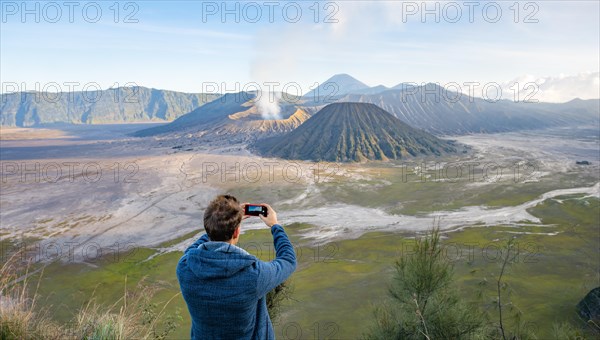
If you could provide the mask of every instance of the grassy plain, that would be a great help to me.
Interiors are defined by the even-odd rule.
[[[503,247],[510,238],[516,238],[517,259],[509,266],[505,281],[508,285],[505,298],[512,315],[521,314],[522,321],[542,337],[549,336],[553,323],[565,321],[576,323],[575,305],[589,290],[598,285],[598,244],[600,199],[582,195],[567,195],[546,200],[527,211],[541,220],[540,224],[524,222],[519,225],[477,225],[444,233],[447,254],[454,264],[456,280],[465,299],[476,301],[496,320],[495,298],[495,281],[499,271]],[[358,338],[371,324],[373,307],[386,299],[395,260],[400,256],[409,256],[414,231],[368,232],[357,238],[332,240],[327,243],[317,243],[303,237],[305,231],[320,226],[296,223],[285,226],[296,247],[299,261],[298,269],[290,280],[294,290],[292,298],[283,305],[280,319],[275,322],[276,334],[280,339],[345,338]],[[321,199],[383,209],[391,213],[422,214],[442,210],[447,211],[475,204],[493,207],[519,205],[551,190],[568,187],[594,185],[596,178],[588,173],[557,175],[538,182],[522,183],[501,182],[482,185],[442,182],[404,182],[399,168],[366,165],[352,167],[358,173],[368,175],[365,179],[334,177],[332,181],[316,184]],[[44,269],[38,292],[53,318],[66,323],[91,296],[108,304],[118,300],[124,289],[133,289],[140,280],[163,288],[153,299],[158,303],[163,303],[176,296],[165,309],[167,314],[181,313],[183,320],[172,338],[185,338],[189,335],[190,320],[175,277],[175,266],[182,252],[161,253],[159,250],[186,240],[190,243],[202,234],[193,232],[153,248],[136,248],[117,257],[107,256],[90,263],[51,264]],[[287,183],[267,186],[256,183],[222,183],[222,189],[235,195],[267,201],[290,199],[302,192],[303,185]],[[270,232],[263,230],[246,230],[239,245],[266,261],[273,258]]]

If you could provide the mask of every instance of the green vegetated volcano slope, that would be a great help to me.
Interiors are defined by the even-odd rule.
[[[367,103],[334,103],[325,107],[295,130],[285,135],[263,140],[252,145],[262,155],[290,159],[333,161],[354,161],[400,159],[414,156],[439,155],[456,152],[457,149],[453,142],[442,140],[426,132],[411,127],[376,105]]]

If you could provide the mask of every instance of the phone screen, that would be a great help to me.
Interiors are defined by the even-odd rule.
[[[261,206],[253,205],[249,205],[248,207],[248,211],[251,212],[261,213],[263,209],[263,207]]]
[[[245,214],[248,215],[255,216],[264,215],[266,218],[267,212],[266,208],[261,205],[246,205],[245,208]]]

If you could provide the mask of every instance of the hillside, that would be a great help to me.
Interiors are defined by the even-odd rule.
[[[547,103],[517,103],[506,100],[501,100],[497,102],[489,102],[480,98],[473,98],[448,91],[435,84],[429,84],[416,88],[408,88],[397,90],[392,90],[370,95],[358,94],[349,94],[338,99],[338,102],[361,102],[374,104],[384,109],[411,126],[436,134],[443,134],[493,133],[583,124],[597,124],[599,115],[598,106],[598,100],[576,100],[566,103],[557,104]]]
[[[173,137],[185,136],[190,137],[200,137],[205,141],[225,140],[229,143],[238,142],[243,142],[276,135],[291,131],[299,126],[310,117],[309,110],[297,105],[300,101],[287,102],[283,100],[279,100],[280,114],[280,119],[264,119],[256,102],[258,94],[249,92],[241,92],[239,93],[229,93],[214,101],[206,104],[168,124],[138,131],[135,136],[142,137],[159,135]]]
[[[283,136],[271,138],[253,143],[252,148],[262,155],[290,159],[334,161],[354,161],[400,159],[416,156],[437,155],[456,152],[456,148],[453,143],[439,139],[428,133],[411,127],[376,105],[363,103],[334,103],[325,107],[292,132]]]
[[[61,93],[21,92],[0,95],[0,125],[14,127],[32,127],[47,124],[63,123],[84,124],[171,121],[219,97],[215,94],[194,94],[138,87],[122,87],[113,90]]]

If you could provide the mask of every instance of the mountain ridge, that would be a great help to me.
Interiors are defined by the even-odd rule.
[[[500,100],[496,102],[490,102],[481,98],[471,97],[465,94],[449,91],[434,83],[430,83],[425,85],[413,88],[409,87],[403,90],[390,90],[375,94],[368,95],[358,94],[349,94],[337,99],[337,102],[362,102],[376,104],[411,126],[439,135],[446,135],[472,133],[492,133],[534,129],[577,124],[596,124],[599,109],[593,103],[600,103],[600,100],[571,101],[566,103],[557,104],[551,103],[517,103],[507,100]]]
[[[33,127],[46,124],[64,123],[79,124],[149,122],[166,122],[171,121],[220,96],[220,94],[195,93],[185,93],[135,86],[137,87],[122,87],[108,90],[49,93],[35,92],[19,92],[0,95],[0,126],[19,127]]]
[[[491,103],[483,99],[447,90],[435,83],[429,83],[419,87],[409,83],[401,83],[391,88],[381,85],[369,87],[348,74],[339,74],[329,78],[348,85],[344,90],[350,94],[312,98],[303,95],[294,105],[300,107],[308,117],[332,102],[362,102],[376,104],[411,126],[439,135],[449,135],[473,133],[492,133],[577,125],[600,125],[600,99],[573,99],[564,103],[526,103],[503,100]],[[1,95],[0,126],[17,127],[33,127],[59,123],[76,124],[87,124],[145,122],[172,122],[181,117],[191,115],[180,121],[180,128],[185,129],[187,118],[196,123],[205,118],[199,118],[197,114],[206,114],[206,119],[211,118],[213,113],[221,111],[218,100],[212,113],[205,110],[194,113],[199,108],[222,97],[241,95],[253,96],[245,92],[238,94],[195,94],[141,87],[125,87],[112,90],[64,93],[59,100],[45,100],[41,92],[26,92]],[[264,122],[259,130],[268,132],[263,137],[268,137],[271,133],[285,132],[298,126],[298,119],[285,122]],[[230,124],[222,130],[233,132],[241,130],[248,134],[251,129],[238,122],[239,127]],[[239,106],[228,108],[231,114],[249,109]],[[100,95],[100,100],[87,101],[84,95],[93,98]],[[289,114],[293,114],[296,109],[284,109]],[[230,100],[223,100],[225,106]]]

